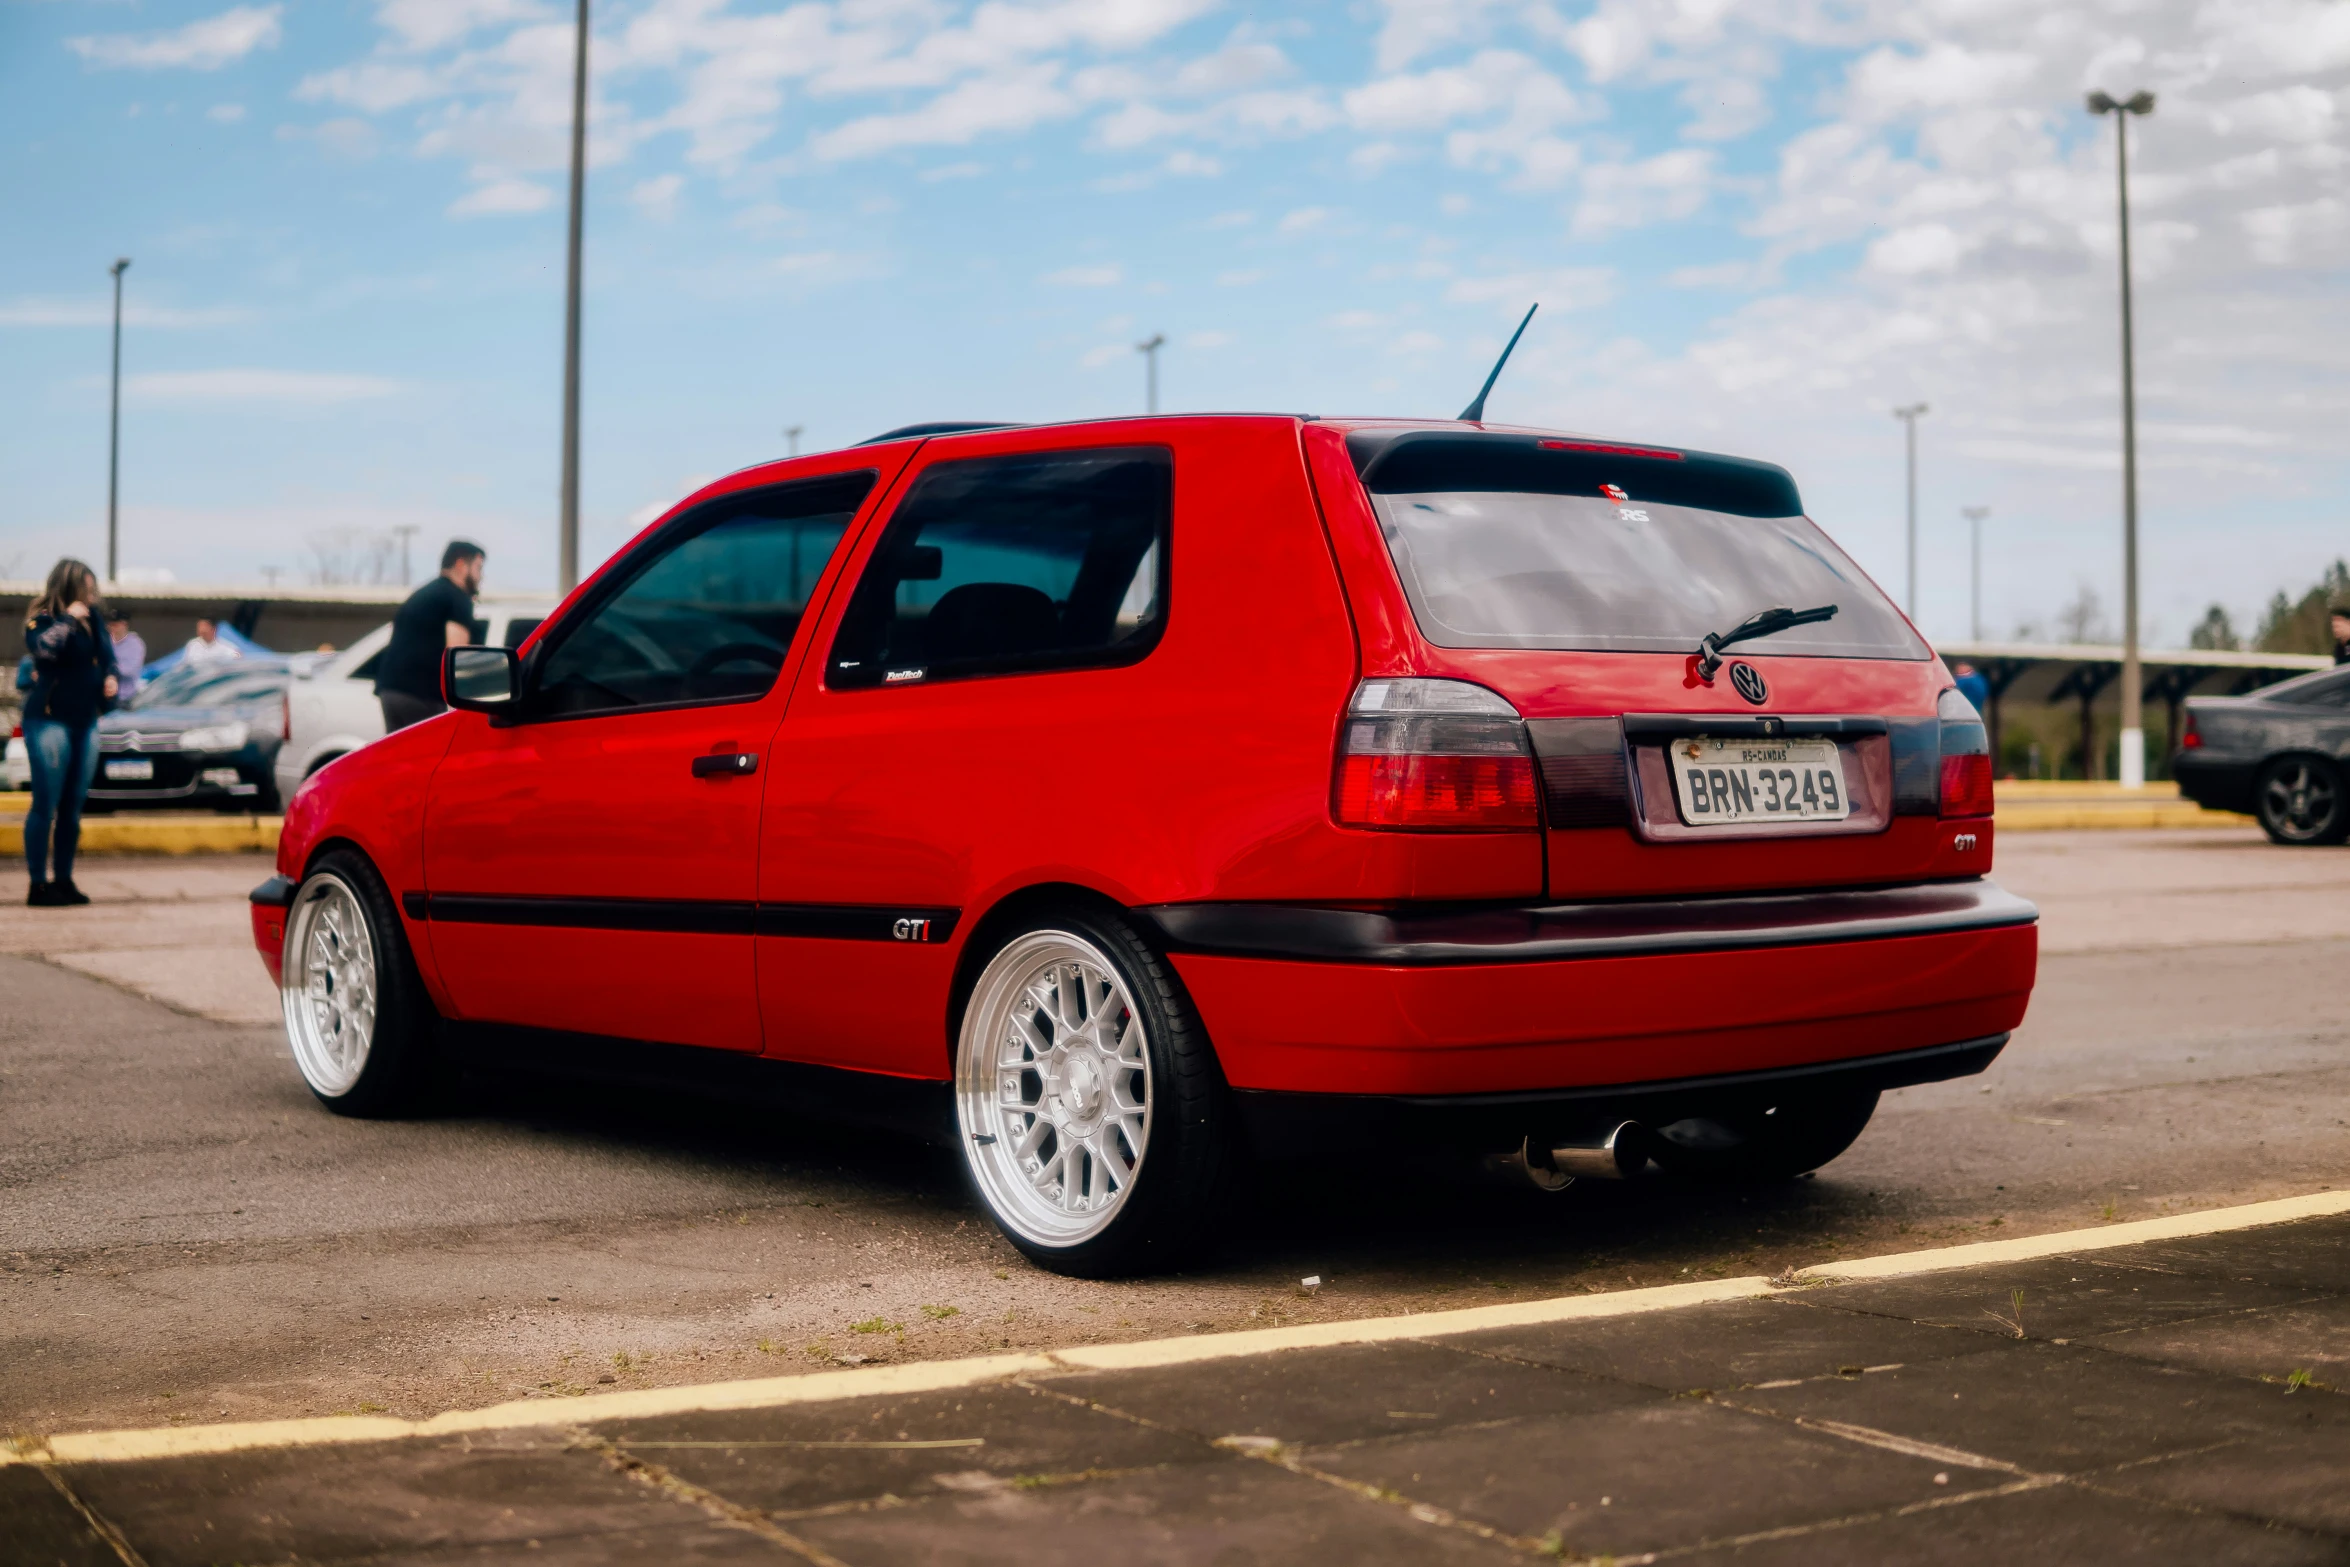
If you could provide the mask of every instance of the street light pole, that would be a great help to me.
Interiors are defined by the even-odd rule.
[[[1154,333],[1150,338],[1137,344],[1136,349],[1146,357],[1146,412],[1155,415],[1158,411],[1158,382],[1156,366],[1156,354],[1166,341],[1164,333]]]
[[[559,545],[559,592],[569,593],[579,582],[579,536],[578,515],[581,299],[589,0],[578,0],[570,168],[560,532]]]
[[[2094,115],[2112,114],[2116,120],[2119,230],[2124,468],[2124,661],[2121,675],[2119,757],[2120,782],[2125,789],[2144,786],[2145,768],[2138,597],[2137,494],[2134,393],[2134,349],[2128,194],[2127,116],[2149,115],[2155,107],[2155,95],[2142,89],[2123,101],[2098,90],[2088,95],[2087,108]]]
[[[120,387],[123,274],[131,263],[130,258],[120,258],[109,269],[113,282],[112,368],[110,394],[110,437],[107,527],[107,579],[110,583],[118,579],[119,391]]]
[[[1991,513],[1988,506],[1971,506],[1962,508],[1962,513],[1970,522],[1971,585],[1970,600],[1970,639],[1979,643],[1982,638],[1982,625],[1980,615],[1981,593],[1981,523]]]
[[[1916,422],[1930,410],[1925,402],[1892,409],[1893,416],[1905,424],[1907,471],[1906,537],[1907,541],[1906,608],[1912,620],[1916,618],[1918,609],[1917,534],[1917,467]]]
[[[787,439],[788,446],[787,455],[793,457],[799,455],[799,441],[804,429],[804,425],[794,425],[785,428],[784,433]]]

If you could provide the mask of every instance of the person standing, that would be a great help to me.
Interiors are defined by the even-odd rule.
[[[126,615],[119,610],[109,608],[106,617],[112,641],[118,686],[117,705],[127,704],[143,683],[142,672],[148,659],[143,638],[132,629]]]
[[[2329,628],[2333,646],[2334,660],[2337,666],[2350,663],[2350,604],[2335,604],[2329,608]]]
[[[480,590],[486,556],[480,545],[453,539],[443,551],[441,574],[409,596],[393,617],[391,639],[383,655],[375,683],[388,735],[445,710],[440,674],[444,650],[473,641],[474,601]]]
[[[27,611],[26,646],[35,668],[22,719],[31,767],[31,804],[22,829],[30,883],[29,906],[80,906],[91,901],[72,882],[82,807],[98,762],[97,720],[118,690],[113,640],[93,617],[98,582],[90,566],[68,557],[58,562]]]
[[[199,618],[196,623],[197,634],[183,648],[183,661],[194,667],[222,664],[242,657],[241,650],[233,644],[219,638],[217,621],[210,618]]]

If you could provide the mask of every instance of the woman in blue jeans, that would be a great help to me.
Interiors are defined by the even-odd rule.
[[[27,903],[33,906],[81,905],[91,900],[74,886],[71,875],[83,803],[98,764],[97,720],[118,690],[112,642],[95,608],[97,580],[90,566],[69,557],[58,562],[28,612],[25,644],[34,664],[34,680],[27,692],[22,722],[31,764],[31,804],[22,829],[30,882]]]

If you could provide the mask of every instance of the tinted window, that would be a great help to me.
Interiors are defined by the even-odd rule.
[[[2319,708],[2350,708],[2350,673],[2325,672],[2282,683],[2258,693],[2263,700],[2294,705]]]
[[[654,706],[751,700],[768,692],[783,664],[814,584],[875,478],[861,473],[716,502],[650,542],[616,588],[602,593],[577,624],[564,627],[538,668],[533,700],[535,714],[574,714]]]
[[[1725,632],[1760,609],[1837,605],[1836,617],[1743,646],[1769,654],[1923,659],[1928,651],[1857,567],[1800,512],[1800,500],[1783,470],[1735,460],[1515,437],[1447,437],[1356,452],[1367,488],[1423,634],[1440,646],[1688,653],[1708,631]]]
[[[1166,615],[1172,463],[1163,448],[1124,448],[1006,456],[938,464],[920,476],[866,566],[832,651],[829,684],[852,687],[970,675],[1117,663],[1139,657],[1155,643]]]

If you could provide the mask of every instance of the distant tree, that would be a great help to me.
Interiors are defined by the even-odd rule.
[[[2296,599],[2281,591],[2274,595],[2262,616],[2253,640],[2256,648],[2263,652],[2330,654],[2333,648],[2328,613],[2331,604],[2350,602],[2350,561],[2338,559],[2325,570],[2318,583]]]
[[[390,585],[399,583],[397,541],[389,532],[351,528],[315,531],[304,540],[305,574],[314,586]]]
[[[2240,649],[2241,641],[2224,606],[2215,603],[2210,606],[2201,620],[2190,632],[2189,645],[2193,649],[2234,651]]]
[[[2058,610],[2053,620],[2059,642],[2069,644],[2090,644],[2111,642],[2114,636],[2104,617],[2102,602],[2092,587],[2083,582],[2079,587],[2073,600]]]

